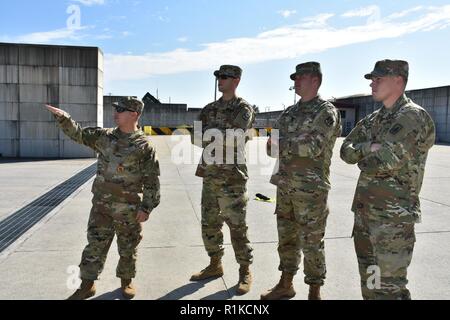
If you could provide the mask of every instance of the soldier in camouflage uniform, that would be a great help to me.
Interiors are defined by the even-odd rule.
[[[330,188],[329,175],[332,152],[336,139],[341,134],[341,125],[340,114],[331,103],[320,98],[318,91],[322,81],[322,76],[320,64],[316,62],[306,62],[296,66],[296,72],[290,76],[295,82],[296,93],[301,96],[301,100],[296,104],[286,109],[281,115],[274,127],[279,130],[279,138],[278,142],[273,138],[268,139],[267,150],[269,156],[273,156],[272,148],[279,148],[279,171],[271,177],[270,183],[277,185],[277,202],[276,206],[277,224],[279,240],[278,249],[280,260],[279,270],[283,272],[279,283],[267,292],[261,295],[261,299],[270,300],[293,297],[296,293],[293,286],[293,277],[297,273],[301,259],[301,250],[304,255],[304,282],[310,286],[309,299],[316,300],[320,299],[320,288],[324,283],[326,272],[324,249],[324,237],[327,218],[329,212],[327,202],[328,192]]]
[[[126,98],[115,104],[114,118],[118,127],[114,129],[106,129],[95,127],[82,128],[63,110],[50,106],[46,106],[54,115],[59,126],[70,138],[79,143],[88,146],[98,153],[97,174],[92,187],[93,196],[91,213],[89,218],[87,234],[88,243],[83,252],[80,267],[81,287],[68,299],[85,299],[95,294],[94,280],[97,280],[103,268],[107,254],[115,234],[117,235],[117,242],[120,258],[116,271],[117,277],[121,278],[121,286],[123,295],[127,298],[134,298],[135,290],[132,280],[136,273],[136,266],[137,247],[142,238],[141,232],[142,228],[141,223],[147,220],[152,210],[159,204],[160,199],[159,188],[159,164],[154,149],[145,135],[137,125],[139,117],[143,110],[143,102],[133,98]]]
[[[424,109],[416,104],[403,93],[408,79],[408,62],[399,60],[383,60],[377,62],[373,71],[365,75],[365,79],[371,79],[372,94],[375,101],[384,103],[381,108],[361,120],[346,138],[341,148],[341,159],[350,164],[357,164],[361,171],[358,182],[352,207],[355,217],[353,233],[355,248],[358,260],[362,294],[364,299],[410,299],[410,291],[406,288],[407,280],[407,268],[411,262],[415,240],[414,226],[421,218],[419,195],[421,189],[428,150],[433,146],[435,139],[435,127],[432,119]]]
[[[237,293],[242,295],[250,290],[252,279],[249,266],[252,262],[252,250],[247,236],[246,213],[246,207],[248,199],[246,188],[246,182],[248,178],[247,168],[245,162],[245,142],[239,143],[236,138],[231,141],[226,139],[227,131],[235,132],[237,137],[243,138],[251,127],[254,120],[254,109],[243,99],[236,96],[235,92],[240,80],[242,71],[239,66],[223,65],[213,73],[218,81],[218,87],[223,95],[219,100],[209,104],[203,108],[199,117],[202,124],[202,134],[209,130],[215,129],[223,138],[222,150],[224,158],[218,161],[207,161],[209,157],[216,155],[220,150],[212,150],[212,154],[208,154],[209,141],[203,141],[202,137],[198,137],[198,146],[205,148],[200,163],[197,168],[196,175],[203,178],[201,209],[202,236],[206,250],[211,260],[209,265],[204,269],[191,277],[191,282],[224,275],[221,260],[224,253],[222,228],[224,221],[229,226],[235,257],[240,266]],[[227,153],[234,159],[225,158]]]

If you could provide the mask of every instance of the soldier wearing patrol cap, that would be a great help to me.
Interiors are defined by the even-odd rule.
[[[357,164],[361,171],[356,189],[352,207],[355,217],[353,235],[361,282],[362,295],[364,299],[411,299],[410,293],[407,287],[407,269],[411,262],[415,240],[414,226],[421,218],[419,195],[421,188],[428,151],[435,143],[435,126],[429,114],[405,95],[405,89],[408,78],[409,70],[407,61],[386,59],[376,62],[374,70],[364,76],[371,81],[372,95],[374,100],[383,104],[381,108],[361,120],[345,139],[340,151],[341,159],[350,164]]]
[[[116,271],[117,277],[121,278],[121,284],[122,294],[129,299],[135,297],[135,288],[132,281],[136,273],[136,263],[137,247],[142,238],[141,232],[142,228],[141,223],[147,221],[152,210],[158,206],[160,200],[159,165],[156,155],[155,150],[148,139],[138,126],[138,120],[143,110],[143,103],[139,100],[128,96],[113,105],[115,109],[114,117],[117,127],[113,129],[90,127],[83,128],[71,118],[69,114],[60,109],[47,105],[48,110],[53,113],[59,126],[70,138],[79,143],[88,146],[98,153],[97,174],[92,187],[93,199],[88,225],[87,235],[88,243],[83,252],[80,265],[81,287],[68,298],[72,300],[86,299],[96,294],[95,282],[103,269],[106,257],[114,236],[117,235],[117,242],[120,258]]]
[[[253,108],[243,99],[239,97],[235,93],[241,78],[242,70],[239,66],[223,65],[213,73],[218,82],[218,88],[222,95],[220,99],[205,106],[202,110],[199,119],[202,124],[203,133],[209,129],[215,129],[223,134],[223,155],[227,154],[230,149],[234,159],[222,159],[221,163],[217,162],[205,161],[208,156],[206,152],[210,141],[203,141],[199,146],[205,148],[200,163],[197,168],[196,175],[203,178],[203,184],[201,206],[201,214],[202,236],[205,248],[210,258],[210,263],[206,268],[191,276],[191,281],[196,281],[214,277],[219,277],[223,275],[221,259],[224,253],[222,228],[224,221],[229,226],[235,257],[240,266],[237,293],[242,295],[250,290],[252,279],[249,266],[252,262],[252,250],[247,236],[246,213],[246,207],[248,199],[246,189],[246,182],[248,178],[247,168],[245,163],[245,145],[237,143],[232,139],[233,145],[228,145],[229,141],[225,136],[230,130],[245,132],[252,127],[255,115]],[[238,161],[240,157],[243,161]]]
[[[335,142],[341,131],[341,122],[339,113],[332,103],[320,98],[318,91],[322,81],[321,65],[317,62],[307,62],[296,65],[296,72],[289,77],[295,82],[295,91],[302,98],[298,103],[288,108],[281,114],[273,128],[279,130],[279,139],[268,138],[267,148],[268,156],[272,155],[271,148],[277,145],[279,150],[278,158],[279,168],[277,173],[272,176],[270,182],[277,186],[277,202],[275,210],[279,240],[278,245],[278,251],[280,259],[279,269],[282,273],[279,283],[273,288],[260,296],[262,300],[274,300],[284,298],[292,298],[296,293],[293,286],[293,279],[299,268],[302,251],[304,256],[304,282],[309,285],[309,291],[308,300],[321,300],[320,288],[324,283],[326,272],[324,244],[325,227],[329,211],[327,201],[330,184],[329,178],[332,153]]]

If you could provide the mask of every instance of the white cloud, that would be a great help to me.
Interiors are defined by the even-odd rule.
[[[296,14],[298,12],[295,10],[281,10],[277,12],[279,14],[285,18],[287,18],[291,16],[292,15]]]
[[[15,36],[0,36],[0,40],[7,42],[24,43],[46,44],[50,44],[54,43],[61,44],[61,42],[69,40],[70,41],[78,41],[84,38],[91,37],[95,39],[103,39],[110,38],[110,36],[103,34],[90,35],[82,31],[93,29],[96,27],[92,25],[90,26],[84,26],[76,28],[63,28],[49,31],[37,32]]]
[[[380,11],[379,6],[373,5],[370,6],[361,8],[349,11],[341,15],[341,16],[346,18],[355,17],[364,17],[372,15]]]
[[[303,21],[300,26],[304,28],[318,28],[325,27],[327,24],[327,20],[328,20],[334,16],[334,14],[330,13],[323,13],[316,16],[305,18],[301,20]]]
[[[78,2],[84,5],[89,6],[97,5],[101,5],[105,4],[105,0],[71,0],[77,2]]]
[[[184,37],[180,37],[176,40],[182,43],[184,43],[188,41],[188,37],[182,36]]]
[[[77,30],[85,29],[81,28],[76,29],[74,28],[70,29],[64,28],[66,29],[59,29],[51,31],[43,32],[38,32],[22,35],[12,39],[14,42],[25,43],[50,43],[56,40],[66,39],[77,40],[81,38],[81,35],[77,34]]]
[[[390,19],[397,19],[405,16],[411,13],[419,11],[424,9],[424,7],[422,6],[419,6],[409,9],[396,13],[394,13],[387,17]]]
[[[223,41],[204,44],[202,49],[196,51],[181,49],[160,53],[150,53],[142,55],[105,54],[105,70],[108,70],[108,81],[115,80],[144,79],[151,76],[212,69],[223,62],[223,57],[227,57],[227,62],[243,65],[285,59],[297,58],[304,55],[353,44],[368,42],[381,39],[398,38],[408,34],[433,30],[448,27],[450,23],[450,5],[438,7],[428,7],[423,9],[418,16],[410,17],[406,22],[404,14],[401,21],[391,16],[370,24],[358,24],[339,28],[331,26],[325,22],[333,15],[329,14],[319,15],[320,19],[314,24],[314,19],[305,20],[300,24],[283,27],[263,32],[253,37],[234,38]]]

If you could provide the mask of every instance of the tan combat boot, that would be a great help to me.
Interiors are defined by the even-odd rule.
[[[237,291],[236,289],[237,294],[244,294],[248,292],[250,290],[252,282],[252,276],[248,265],[241,265],[239,271],[239,279],[238,286]]]
[[[310,285],[309,290],[308,300],[321,300],[320,291],[320,285]]]
[[[293,279],[294,275],[286,272],[282,272],[282,274],[279,283],[273,288],[269,290],[265,293],[261,295],[261,300],[279,300],[283,298],[290,298],[295,297],[296,293],[293,286]]]
[[[197,281],[215,277],[219,277],[223,276],[223,269],[221,259],[221,257],[212,257],[210,260],[210,264],[204,269],[199,272],[192,275],[190,279],[192,281]]]
[[[83,300],[91,297],[95,295],[96,291],[95,285],[93,280],[82,279],[82,282],[79,289],[78,289],[66,300]]]
[[[131,279],[121,279],[121,283],[122,295],[127,299],[131,299],[135,297],[136,291]]]

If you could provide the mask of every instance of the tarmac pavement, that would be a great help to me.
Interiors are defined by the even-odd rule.
[[[238,276],[238,268],[230,242],[228,226],[224,225],[225,255],[223,259],[225,276],[209,281],[189,282],[190,275],[208,265],[209,259],[203,247],[200,222],[200,204],[202,180],[194,175],[201,149],[191,146],[186,136],[182,142],[174,142],[170,136],[152,136],[161,166],[161,202],[144,226],[143,239],[139,247],[136,282],[137,292],[136,299],[161,299],[166,300],[199,299],[259,299],[260,294],[275,285],[279,281],[276,220],[274,215],[275,203],[255,201],[255,193],[261,193],[275,199],[276,189],[269,181],[273,164],[265,155],[265,138],[254,138],[248,145],[253,161],[249,166],[248,190],[250,199],[247,212],[250,242],[254,249],[253,286],[248,294],[238,297],[235,292]],[[92,178],[0,255],[0,299],[64,299],[74,291],[69,288],[74,276],[68,268],[78,265],[86,241],[86,229],[91,203]],[[421,196],[423,222],[416,225],[417,240],[412,263],[408,271],[409,287],[413,299],[450,299],[450,249],[450,146],[436,145],[430,151]],[[345,164],[339,157],[341,138],[336,143],[331,170],[332,187],[329,197],[330,215],[328,219],[325,244],[327,267],[327,279],[322,291],[323,298],[340,300],[361,299],[357,261],[351,236],[354,215],[350,210],[359,171],[357,167]],[[0,160],[0,220],[93,163],[96,159],[70,159],[72,160],[12,161]],[[114,276],[118,257],[115,242],[111,247],[101,278],[96,282],[97,294],[93,299],[120,299],[120,280]],[[307,299],[308,288],[303,281],[303,264],[294,280],[297,293],[294,299]],[[192,153],[191,161],[177,164],[172,151],[179,155],[180,146]],[[259,151],[259,162],[254,161]]]

